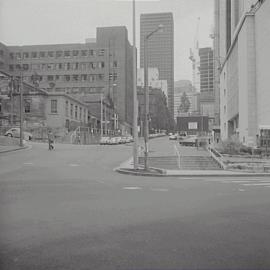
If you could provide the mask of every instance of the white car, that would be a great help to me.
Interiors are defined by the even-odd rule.
[[[110,138],[108,137],[101,137],[100,141],[100,145],[105,145],[109,143]]]
[[[175,134],[173,134],[169,136],[169,140],[177,140],[177,135]]]
[[[4,135],[9,137],[20,138],[20,128],[15,127],[17,128],[12,128],[7,131],[6,132]],[[33,136],[31,133],[24,131],[23,133],[25,141],[26,140],[32,140]]]

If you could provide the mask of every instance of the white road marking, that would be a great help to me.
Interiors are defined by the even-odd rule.
[[[77,164],[69,164],[69,166],[73,167],[77,167],[81,165]]]
[[[143,188],[139,187],[123,187],[123,189],[128,190],[139,190]]]
[[[255,183],[243,184],[241,185],[248,186],[270,186],[270,185],[269,181],[268,183]]]
[[[33,165],[33,163],[31,162],[28,162],[24,163],[24,165]]]
[[[151,188],[152,191],[156,191],[165,192],[169,191],[169,189],[161,188]]]
[[[238,189],[238,191],[239,191],[241,192],[246,190],[242,189]]]

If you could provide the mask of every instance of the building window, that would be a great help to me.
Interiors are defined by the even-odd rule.
[[[21,54],[22,53],[18,52],[16,54],[16,59],[21,59]]]
[[[61,58],[63,54],[63,51],[56,51],[56,58]]]
[[[86,74],[82,74],[81,77],[82,82],[83,81],[87,81],[87,75]]]
[[[87,68],[87,63],[81,63],[81,69],[84,70]]]
[[[64,56],[65,58],[69,58],[71,55],[70,56],[70,51],[64,51]]]
[[[65,114],[68,118],[69,106],[69,101],[66,101],[65,104]]]
[[[82,119],[82,108],[80,106],[79,111],[79,118],[81,122]]]
[[[73,75],[72,77],[73,81],[78,81],[78,79],[79,75]]]
[[[31,58],[37,58],[37,52],[31,52]]]
[[[59,74],[58,76],[57,74],[55,77],[55,80],[59,80],[60,78]]]
[[[65,75],[65,81],[70,81],[70,75]]]
[[[54,76],[52,75],[48,75],[47,78],[48,81],[53,81],[54,80]]]
[[[98,55],[100,56],[104,56],[105,50],[104,49],[100,49]]]
[[[226,105],[224,105],[224,114],[226,114]]]
[[[95,55],[95,51],[94,50],[90,50],[89,52],[90,56],[94,56]]]
[[[51,113],[57,113],[57,100],[51,100]]]
[[[28,52],[24,52],[23,55],[24,60],[25,59],[29,58],[29,53]]]
[[[79,118],[78,117],[78,106],[76,104],[75,109],[75,119]]]
[[[79,55],[79,51],[77,50],[73,50],[72,55],[76,57]]]
[[[87,55],[87,50],[82,50],[81,52],[81,56],[86,57]]]
[[[49,70],[53,70],[54,68],[54,64],[50,63],[51,64],[47,64],[47,69]]]
[[[23,64],[23,70],[29,70],[29,65],[27,64]]]
[[[79,68],[79,63],[77,62],[75,63],[73,63],[73,68],[74,70],[78,70]]]
[[[69,70],[71,69],[71,67],[70,63],[66,63],[65,67],[67,67],[64,69]]]
[[[9,71],[14,71],[14,66],[13,65],[9,65]]]
[[[30,103],[32,103],[28,100],[24,100],[24,109],[25,113],[30,113]]]
[[[95,80],[95,76],[94,75],[90,75],[90,82],[94,82]]]
[[[113,81],[116,81],[117,79],[117,73],[113,73]]]
[[[16,64],[16,70],[21,70],[21,65],[20,64]]]
[[[39,56],[40,58],[44,58],[45,57],[45,53],[46,52],[43,51],[39,52]]]
[[[42,70],[47,70],[47,65],[46,64],[42,64],[41,67]]]
[[[226,96],[226,89],[224,89],[224,96]]]
[[[10,59],[14,59],[14,53],[10,53],[9,55]]]
[[[117,65],[117,61],[113,61],[113,67],[115,67],[116,69]]]
[[[70,117],[73,118],[73,104],[71,102],[70,107]]]
[[[49,51],[48,53],[48,57],[54,57],[54,51]]]
[[[99,81],[103,81],[104,79],[104,74],[98,74],[97,77]]]

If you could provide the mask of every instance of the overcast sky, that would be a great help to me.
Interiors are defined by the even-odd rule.
[[[110,26],[125,25],[129,33],[129,40],[132,44],[132,2],[128,0],[0,0],[0,41],[7,45],[21,45],[44,44],[69,43],[84,43],[86,38],[96,36],[96,27],[103,26]],[[136,25],[137,47],[139,50],[139,17],[141,13],[173,12],[174,20],[174,36],[175,80],[184,79],[192,79],[192,74],[191,63],[189,59],[189,48],[193,46],[196,29],[197,19],[200,16],[199,37],[200,47],[212,46],[212,40],[208,37],[213,27],[213,0],[137,0],[136,7]]]

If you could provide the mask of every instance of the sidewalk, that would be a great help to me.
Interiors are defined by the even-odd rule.
[[[0,145],[0,154],[3,153],[11,152],[19,150],[22,150],[28,148],[28,146],[26,145],[22,147],[15,145]]]
[[[147,172],[143,170],[143,166],[141,162],[139,168],[136,172],[133,168],[133,161],[131,157],[130,159],[124,162],[117,168],[114,170],[120,173],[125,174],[141,176],[151,176],[174,177],[200,177],[204,176],[211,177],[215,177],[219,176],[224,177],[233,177],[260,176],[270,177],[270,173],[254,173],[240,172],[224,170],[180,170],[176,165],[174,169],[159,168],[158,166],[152,167],[150,162],[149,162],[151,170]],[[209,152],[201,148],[198,149],[194,147],[186,147],[180,146],[176,141],[170,141],[169,143],[168,136],[164,138],[160,138],[154,139],[149,141],[149,159],[159,157],[160,159],[174,156],[177,157],[177,151],[181,152],[181,156],[211,156]],[[140,140],[138,145],[143,146],[143,140]],[[143,150],[140,155],[143,156]]]

